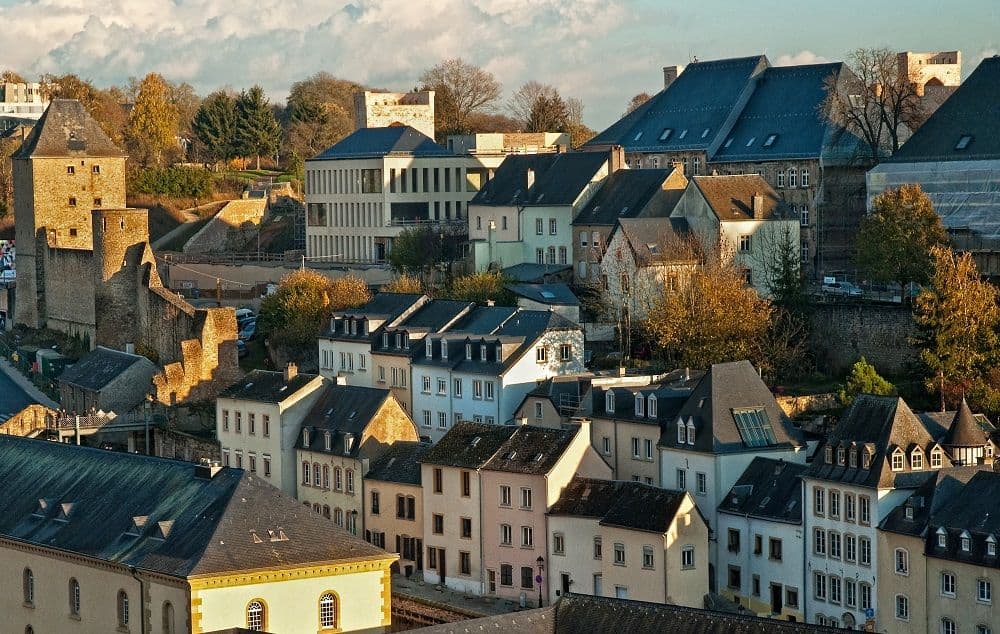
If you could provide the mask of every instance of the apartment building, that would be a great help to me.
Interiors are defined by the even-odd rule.
[[[727,547],[719,549],[719,578],[717,586],[722,595],[758,615],[798,622],[803,622],[804,562],[802,519],[802,476],[807,466],[759,456],[753,460],[720,504],[718,511],[719,524],[716,531]]]
[[[314,374],[300,374],[294,364],[289,364],[283,372],[253,370],[240,381],[221,392],[216,401],[216,435],[221,447],[221,460],[223,465],[245,470],[294,497],[296,493],[296,471],[295,446],[303,421],[324,388],[324,378]]]
[[[591,594],[595,596],[695,607],[703,606],[709,586],[708,541],[709,527],[689,492],[659,488],[640,483],[575,477],[548,513],[548,540],[550,552],[546,568],[550,579],[548,601],[553,602],[565,595]]]
[[[519,424],[529,424],[539,427],[559,428],[568,423],[575,417],[588,415],[585,399],[591,385],[591,374],[552,377],[538,382],[537,386],[527,394],[515,413],[514,418]]]

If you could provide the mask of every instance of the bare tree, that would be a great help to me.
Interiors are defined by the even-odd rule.
[[[512,117],[520,122],[523,127],[527,127],[535,104],[542,97],[550,98],[558,96],[558,90],[553,86],[532,80],[525,83],[516,91],[512,95],[507,105],[507,109]]]
[[[471,113],[490,110],[492,106],[501,96],[501,85],[491,73],[481,68],[465,62],[460,58],[452,58],[444,61],[435,66],[424,71],[419,80],[426,89],[436,90],[453,109],[453,121],[449,122],[456,132],[465,132],[466,122]]]
[[[920,120],[922,116],[922,107],[917,91],[917,83],[899,65],[897,53],[887,48],[859,48],[847,55],[847,72],[828,77],[825,82],[826,97],[821,105],[823,115],[832,122],[860,137],[868,147],[869,160],[876,164],[883,156],[895,153],[901,144],[901,136],[907,132],[907,123]]]

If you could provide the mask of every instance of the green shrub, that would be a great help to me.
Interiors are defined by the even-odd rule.
[[[212,193],[212,176],[209,171],[198,168],[176,167],[139,169],[130,173],[128,187],[131,192],[144,194],[194,198],[207,197]]]

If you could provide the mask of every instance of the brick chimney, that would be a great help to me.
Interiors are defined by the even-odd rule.
[[[752,196],[751,207],[753,219],[760,220],[764,218],[764,196],[759,192],[757,192]]]
[[[284,380],[286,383],[289,382],[297,376],[297,366],[295,363],[289,362],[286,367],[284,371]]]
[[[664,88],[667,88],[676,80],[683,70],[683,66],[675,65],[663,67]]]

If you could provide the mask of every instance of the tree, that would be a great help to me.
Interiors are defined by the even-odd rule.
[[[425,89],[435,90],[435,109],[444,117],[437,126],[439,133],[468,133],[467,120],[471,113],[490,110],[492,106],[501,96],[501,85],[491,73],[481,68],[465,62],[460,57],[446,60],[424,71],[419,80]]]
[[[237,155],[236,139],[235,139],[237,115],[236,100],[230,93],[223,91],[218,91],[209,95],[201,104],[192,123],[192,130],[207,157],[216,162],[220,161],[227,162]]]
[[[235,137],[239,155],[244,156],[254,156],[256,160],[256,169],[260,169],[260,155],[271,156],[276,152],[280,141],[281,130],[263,90],[258,84],[249,89],[242,92],[236,102],[236,126]]]
[[[907,123],[920,120],[923,114],[915,80],[900,69],[896,51],[885,48],[859,48],[848,54],[846,72],[828,77],[825,83],[826,96],[821,106],[823,114],[833,123],[860,137],[867,146],[869,162],[876,163],[884,156],[894,154],[901,144],[900,137]]]
[[[194,135],[192,127],[194,118],[199,110],[201,103],[201,99],[191,85],[185,82],[174,84],[168,82],[169,100],[177,113],[177,122],[176,135],[186,141],[190,141]]]
[[[392,249],[388,256],[390,267],[399,274],[405,274],[419,278],[426,286],[430,286],[432,271],[439,266],[443,266],[448,278],[446,282],[451,280],[455,263],[461,260],[463,245],[468,240],[467,225],[459,224],[436,228],[421,226],[405,229],[394,239]]]
[[[530,132],[565,131],[569,124],[567,107],[565,102],[557,92],[554,96],[541,95],[533,104],[527,123],[526,131]]]
[[[99,90],[90,82],[71,74],[61,76],[46,74],[40,79],[42,96],[47,99],[77,99],[101,127],[104,132],[117,144],[124,145],[128,116],[123,105],[126,100],[124,94],[120,89],[112,87],[106,90]]]
[[[985,387],[991,372],[1000,366],[1000,311],[997,289],[981,278],[970,253],[957,254],[947,247],[935,246],[931,251],[933,271],[929,284],[923,288],[916,300],[914,311],[917,333],[912,341],[920,352],[920,359],[927,371],[926,383],[929,390],[938,391],[943,410],[947,402],[956,403],[962,395]]]
[[[645,92],[642,92],[632,97],[632,98],[629,102],[623,115],[623,117],[628,115],[651,99],[651,95]]]
[[[532,111],[537,101],[544,96],[550,98],[558,95],[557,89],[553,86],[531,80],[521,85],[519,89],[513,93],[507,104],[507,108],[512,118],[520,122],[523,129],[527,128],[530,120]]]
[[[170,101],[170,90],[166,81],[157,73],[149,73],[142,81],[133,107],[129,115],[125,137],[131,156],[144,166],[153,165],[162,166],[166,152],[177,147],[177,110]]]
[[[920,284],[926,282],[932,269],[931,248],[948,243],[947,234],[929,199],[918,185],[904,185],[897,189],[888,189],[875,197],[871,214],[862,219],[856,245],[858,266],[875,281],[900,283],[904,297],[910,281]]]
[[[391,282],[385,285],[380,289],[384,292],[412,294],[419,294],[424,292],[422,283],[420,279],[409,275],[403,274],[398,276]]]
[[[479,272],[455,278],[447,293],[448,299],[470,302],[484,305],[491,301],[496,305],[507,306],[514,306],[516,302],[514,294],[505,287],[514,282],[499,272]]]
[[[300,270],[287,275],[280,281],[277,291],[262,301],[258,320],[262,334],[270,339],[273,344],[295,348],[306,348],[315,344],[315,338],[325,324],[331,312],[359,306],[371,300],[371,293],[363,280],[354,276],[332,279],[311,270]]]
[[[875,367],[866,361],[863,355],[851,368],[844,384],[838,393],[840,401],[846,405],[850,405],[858,394],[870,394],[882,396],[890,396],[896,393],[895,387],[889,382],[878,374]]]
[[[366,88],[354,82],[337,78],[324,71],[293,84],[286,102],[285,115],[285,143],[283,152],[304,159],[311,158],[348,135],[354,129],[353,106],[354,94]]]
[[[16,72],[10,69],[0,72],[0,84],[5,83],[27,83],[23,76]]]
[[[567,126],[566,130],[570,135],[571,146],[575,148],[579,147],[592,138],[597,133],[583,123],[583,103],[579,98],[571,98],[566,99],[567,113]]]

